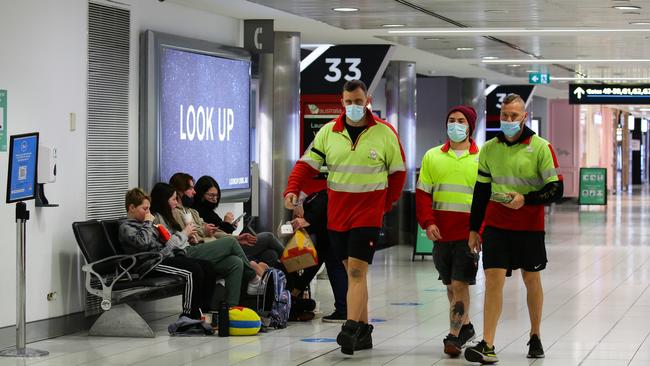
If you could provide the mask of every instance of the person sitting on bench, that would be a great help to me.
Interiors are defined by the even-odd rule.
[[[182,315],[194,319],[200,319],[200,308],[204,311],[211,311],[211,301],[216,281],[216,272],[210,262],[206,260],[186,257],[185,248],[189,245],[187,236],[192,234],[193,226],[187,226],[185,230],[176,232],[172,236],[163,225],[157,225],[153,223],[154,217],[150,212],[150,198],[140,188],[135,188],[128,191],[125,196],[125,206],[128,218],[120,223],[119,232],[119,241],[126,252],[130,254],[150,251],[159,252],[163,255],[163,261],[153,270],[157,272],[179,276],[185,279],[185,289],[182,296]]]

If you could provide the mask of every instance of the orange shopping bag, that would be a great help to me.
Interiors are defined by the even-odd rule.
[[[288,272],[294,272],[317,265],[318,261],[317,253],[313,243],[308,233],[303,228],[295,232],[293,236],[289,241],[286,246],[282,256],[281,261]]]

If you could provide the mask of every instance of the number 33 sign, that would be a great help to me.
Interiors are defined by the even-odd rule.
[[[330,47],[306,66],[302,64],[307,61],[301,62],[301,91],[302,95],[311,94],[340,94],[343,84],[347,81],[357,79],[362,80],[372,91],[383,74],[392,54],[393,46],[387,45],[341,45]],[[303,61],[310,58],[303,57]]]

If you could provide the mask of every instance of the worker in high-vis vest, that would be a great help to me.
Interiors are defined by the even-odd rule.
[[[328,228],[331,242],[348,272],[347,318],[337,339],[343,353],[352,354],[357,350],[372,348],[372,329],[368,317],[368,292],[366,276],[378,241],[384,215],[400,197],[406,177],[404,154],[397,134],[390,124],[374,116],[368,108],[370,101],[365,84],[357,79],[344,83],[341,101],[346,111],[321,128],[316,134],[312,146],[297,163],[290,175],[285,193],[285,206],[291,210],[297,203],[298,193],[303,181],[317,173],[323,164],[327,165],[329,173],[327,181],[328,205]]]
[[[483,340],[475,346],[465,350],[465,357],[469,362],[494,363],[498,361],[495,353],[494,342],[497,324],[502,310],[504,281],[512,270],[520,269],[527,292],[527,303],[531,326],[527,358],[544,358],[540,329],[543,303],[543,294],[540,273],[546,267],[547,261],[545,242],[544,204],[550,204],[560,199],[563,194],[562,176],[558,172],[558,163],[550,143],[537,135],[525,125],[528,116],[523,99],[519,95],[510,94],[503,100],[500,114],[501,132],[481,148],[477,181],[474,191],[470,221],[469,247],[476,253],[482,250],[482,258],[485,275],[484,316]],[[483,224],[485,227],[481,237],[478,232]]]
[[[419,225],[426,231],[428,239],[434,241],[433,254],[434,264],[441,280],[446,287],[450,305],[450,330],[448,335],[443,341],[444,352],[453,357],[459,356],[463,346],[476,335],[469,318],[469,306],[470,302],[469,285],[475,285],[478,264],[468,246],[469,232],[469,221],[474,187],[477,177],[479,149],[471,137],[475,129],[477,115],[473,107],[461,105],[451,108],[445,120],[448,138],[446,143],[428,150],[423,157],[416,192],[416,214]]]

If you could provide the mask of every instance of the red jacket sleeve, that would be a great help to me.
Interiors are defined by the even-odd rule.
[[[431,194],[419,189],[416,189],[416,217],[419,224],[425,231],[427,227],[433,224],[437,224],[433,212],[433,202]]]
[[[306,181],[315,175],[319,173],[319,171],[313,168],[306,163],[298,161],[292,170],[289,176],[287,186],[283,194],[283,197],[289,193],[293,193],[298,195],[301,189],[304,185]]]

